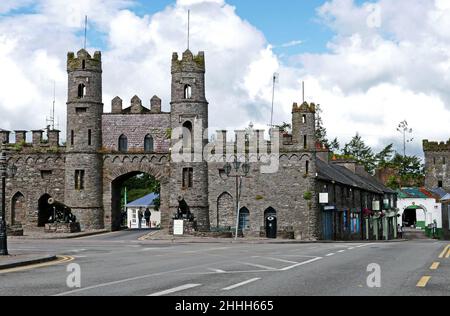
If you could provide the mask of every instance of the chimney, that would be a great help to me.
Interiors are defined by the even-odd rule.
[[[16,130],[15,133],[15,143],[18,144],[25,143],[26,141],[26,137],[27,131],[20,130]]]
[[[49,130],[48,133],[48,140],[49,146],[54,147],[59,147],[59,137],[60,131],[58,130]]]
[[[115,114],[121,114],[122,112],[123,101],[122,100],[120,97],[115,97],[112,101],[112,113]]]
[[[43,135],[43,131],[41,130],[35,130],[33,131],[32,132],[32,142],[33,146],[40,146],[42,143]]]
[[[162,102],[160,98],[155,95],[151,100],[150,102],[151,106],[151,112],[154,113],[161,113],[162,106],[161,108],[161,106]]]

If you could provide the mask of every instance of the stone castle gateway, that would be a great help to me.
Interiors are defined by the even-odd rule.
[[[202,51],[196,56],[188,50],[179,57],[177,53],[172,55],[171,80],[171,112],[162,112],[162,100],[155,96],[150,101],[150,107],[146,107],[136,95],[126,108],[119,97],[112,99],[112,113],[104,113],[102,94],[102,53],[97,52],[92,56],[84,49],[75,54],[70,52],[67,57],[68,85],[66,146],[59,145],[59,130],[48,130],[46,140],[42,130],[32,131],[32,144],[26,143],[26,131],[15,130],[15,143],[9,144],[10,131],[0,130],[0,141],[9,147],[8,163],[17,166],[17,174],[7,181],[7,221],[10,226],[37,227],[43,224],[42,211],[49,196],[70,206],[84,229],[101,229],[116,230],[120,228],[120,189],[126,180],[140,173],[147,173],[161,182],[161,201],[162,227],[167,229],[178,206],[178,197],[183,196],[196,217],[199,231],[230,228],[236,225],[236,199],[233,179],[224,176],[224,163],[234,155],[223,155],[223,161],[208,161],[203,155],[204,150],[212,145],[218,148],[234,148],[236,142],[229,142],[226,131],[218,131],[216,142],[210,143],[206,138],[199,142],[181,135],[183,146],[202,156],[192,162],[180,162],[173,159],[174,142],[172,132],[180,128],[194,133],[208,129],[208,104],[205,91],[205,56]],[[240,226],[246,236],[266,236],[266,218],[276,215],[278,236],[292,236],[298,239],[352,239],[387,238],[395,233],[395,200],[394,193],[376,181],[353,162],[329,161],[329,151],[315,141],[315,104],[293,104],[292,119],[292,134],[285,133],[281,139],[263,140],[264,131],[253,131],[244,141],[257,144],[253,154],[249,177],[245,179],[241,197]],[[279,161],[278,172],[266,174],[260,172],[264,161],[274,157]],[[271,152],[259,151],[262,146],[270,147],[279,142],[279,151]],[[327,194],[327,201],[319,200],[319,193]],[[386,228],[380,237],[380,227]]]

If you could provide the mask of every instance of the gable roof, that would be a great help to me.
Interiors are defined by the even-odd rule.
[[[151,194],[145,196],[132,202],[127,204],[126,207],[151,207],[155,206],[155,200],[159,198],[159,195],[155,193],[151,193]]]

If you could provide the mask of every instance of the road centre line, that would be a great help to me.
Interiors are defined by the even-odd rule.
[[[232,290],[245,285],[255,282],[259,280],[261,280],[261,278],[254,278],[249,280],[230,286],[226,288],[223,288],[224,291],[227,291]]]
[[[159,292],[149,295],[147,296],[151,297],[155,297],[162,296],[174,293],[183,291],[197,287],[201,286],[201,284],[187,284],[185,285]]]
[[[424,276],[424,278],[423,276],[417,284],[417,287],[424,288],[425,288],[429,281],[430,281],[431,277],[429,276]]]
[[[439,256],[440,259],[444,258],[444,257],[446,254],[446,252],[448,256],[447,250],[448,251],[450,251],[450,245],[447,245],[444,249]]]
[[[287,271],[300,266],[315,262],[320,260],[324,258],[320,257],[316,257],[316,258],[303,262],[296,264],[292,266],[281,269],[279,270],[282,271]]]
[[[437,270],[439,268],[440,264],[439,262],[434,262],[430,268],[432,270]]]

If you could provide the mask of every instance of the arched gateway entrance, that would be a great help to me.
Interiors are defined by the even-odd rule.
[[[104,220],[106,229],[110,229],[114,231],[120,230],[122,228],[123,212],[122,190],[125,182],[130,179],[138,175],[145,174],[150,176],[159,181],[160,187],[160,197],[161,203],[160,207],[161,217],[161,228],[168,228],[171,215],[169,209],[169,183],[166,171],[166,166],[162,164],[157,166],[153,166],[149,164],[136,164],[130,163],[130,165],[117,167],[112,166],[104,171],[104,204],[105,216]]]

